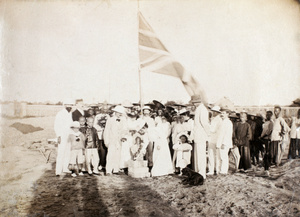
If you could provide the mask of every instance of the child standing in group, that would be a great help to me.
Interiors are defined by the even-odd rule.
[[[87,119],[86,138],[85,154],[86,158],[86,165],[89,175],[95,174],[98,175],[100,174],[98,170],[99,159],[98,148],[98,139],[97,130],[93,127],[94,121],[95,120],[91,117],[90,117],[88,118]],[[93,170],[92,172],[91,166],[92,164]]]
[[[180,174],[178,175],[182,175],[182,169],[184,168],[191,163],[191,155],[192,147],[188,142],[188,135],[184,133],[182,133],[178,135],[179,139],[179,141],[173,145],[173,148],[176,154],[176,167],[179,167],[180,169]]]
[[[85,137],[79,130],[80,126],[79,122],[75,121],[74,121],[71,126],[72,131],[71,132],[68,139],[71,144],[71,156],[69,166],[72,173],[72,177],[76,177],[77,176],[75,172],[76,164],[78,164],[78,175],[83,176],[82,169],[83,164],[84,160],[84,149]]]

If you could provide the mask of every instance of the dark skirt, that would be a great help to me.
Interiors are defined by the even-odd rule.
[[[243,169],[246,170],[251,168],[251,164],[250,151],[248,146],[240,146],[239,149],[241,158],[240,159],[239,169]]]

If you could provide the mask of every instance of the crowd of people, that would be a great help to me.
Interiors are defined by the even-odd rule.
[[[260,114],[254,114],[248,113],[244,110],[237,112],[226,106],[208,106],[203,103],[200,96],[196,95],[191,97],[190,103],[186,105],[175,104],[165,105],[155,100],[151,103],[143,106],[126,101],[121,104],[112,106],[105,104],[86,109],[82,101],[75,102],[69,101],[64,102],[65,108],[56,115],[54,127],[58,143],[58,150],[56,164],[56,176],[65,173],[70,173],[74,178],[78,175],[83,176],[86,172],[90,175],[109,175],[123,173],[128,174],[128,167],[131,161],[146,161],[151,176],[161,176],[175,173],[181,175],[183,168],[188,167],[202,175],[204,179],[210,175],[227,175],[229,168],[229,155],[232,154],[235,165],[235,172],[246,172],[254,166],[264,166],[265,172],[268,176],[269,168],[279,166],[282,158],[284,147],[289,145],[289,158],[300,157],[300,108],[296,117],[292,117],[289,125],[281,116],[281,110],[280,106],[275,106],[273,111],[267,111],[265,117]]]

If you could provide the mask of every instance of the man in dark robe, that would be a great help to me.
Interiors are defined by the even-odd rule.
[[[244,111],[243,110],[240,114],[240,120],[242,121],[237,123],[234,135],[235,135],[235,142],[234,142],[239,148],[240,154],[241,156],[240,160],[239,169],[243,169],[245,171],[251,168],[251,162],[250,153],[249,140],[251,139],[252,135],[251,129],[250,125],[246,122],[247,118],[247,113]]]

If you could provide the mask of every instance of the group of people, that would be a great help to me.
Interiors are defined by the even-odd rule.
[[[203,103],[199,94],[191,97],[189,106],[176,104],[167,106],[155,100],[151,103],[142,107],[125,100],[121,105],[96,107],[92,107],[86,110],[82,101],[75,103],[71,101],[64,102],[65,108],[58,113],[55,119],[54,129],[58,139],[58,151],[56,163],[56,176],[65,173],[70,173],[74,177],[82,175],[86,172],[90,175],[109,175],[127,172],[131,161],[146,161],[151,176],[161,176],[176,173],[180,175],[183,168],[189,167],[203,176],[216,174],[227,175],[229,168],[229,155],[232,154],[235,164],[235,171],[246,171],[254,165],[263,165],[267,174],[270,166],[279,166],[288,135],[291,139],[289,153],[290,159],[300,155],[300,108],[297,117],[293,117],[289,126],[280,115],[282,109],[276,105],[273,111],[267,111],[265,118],[260,115],[250,114],[243,110],[237,114],[226,106],[208,106]],[[264,161],[260,163],[260,154]]]

